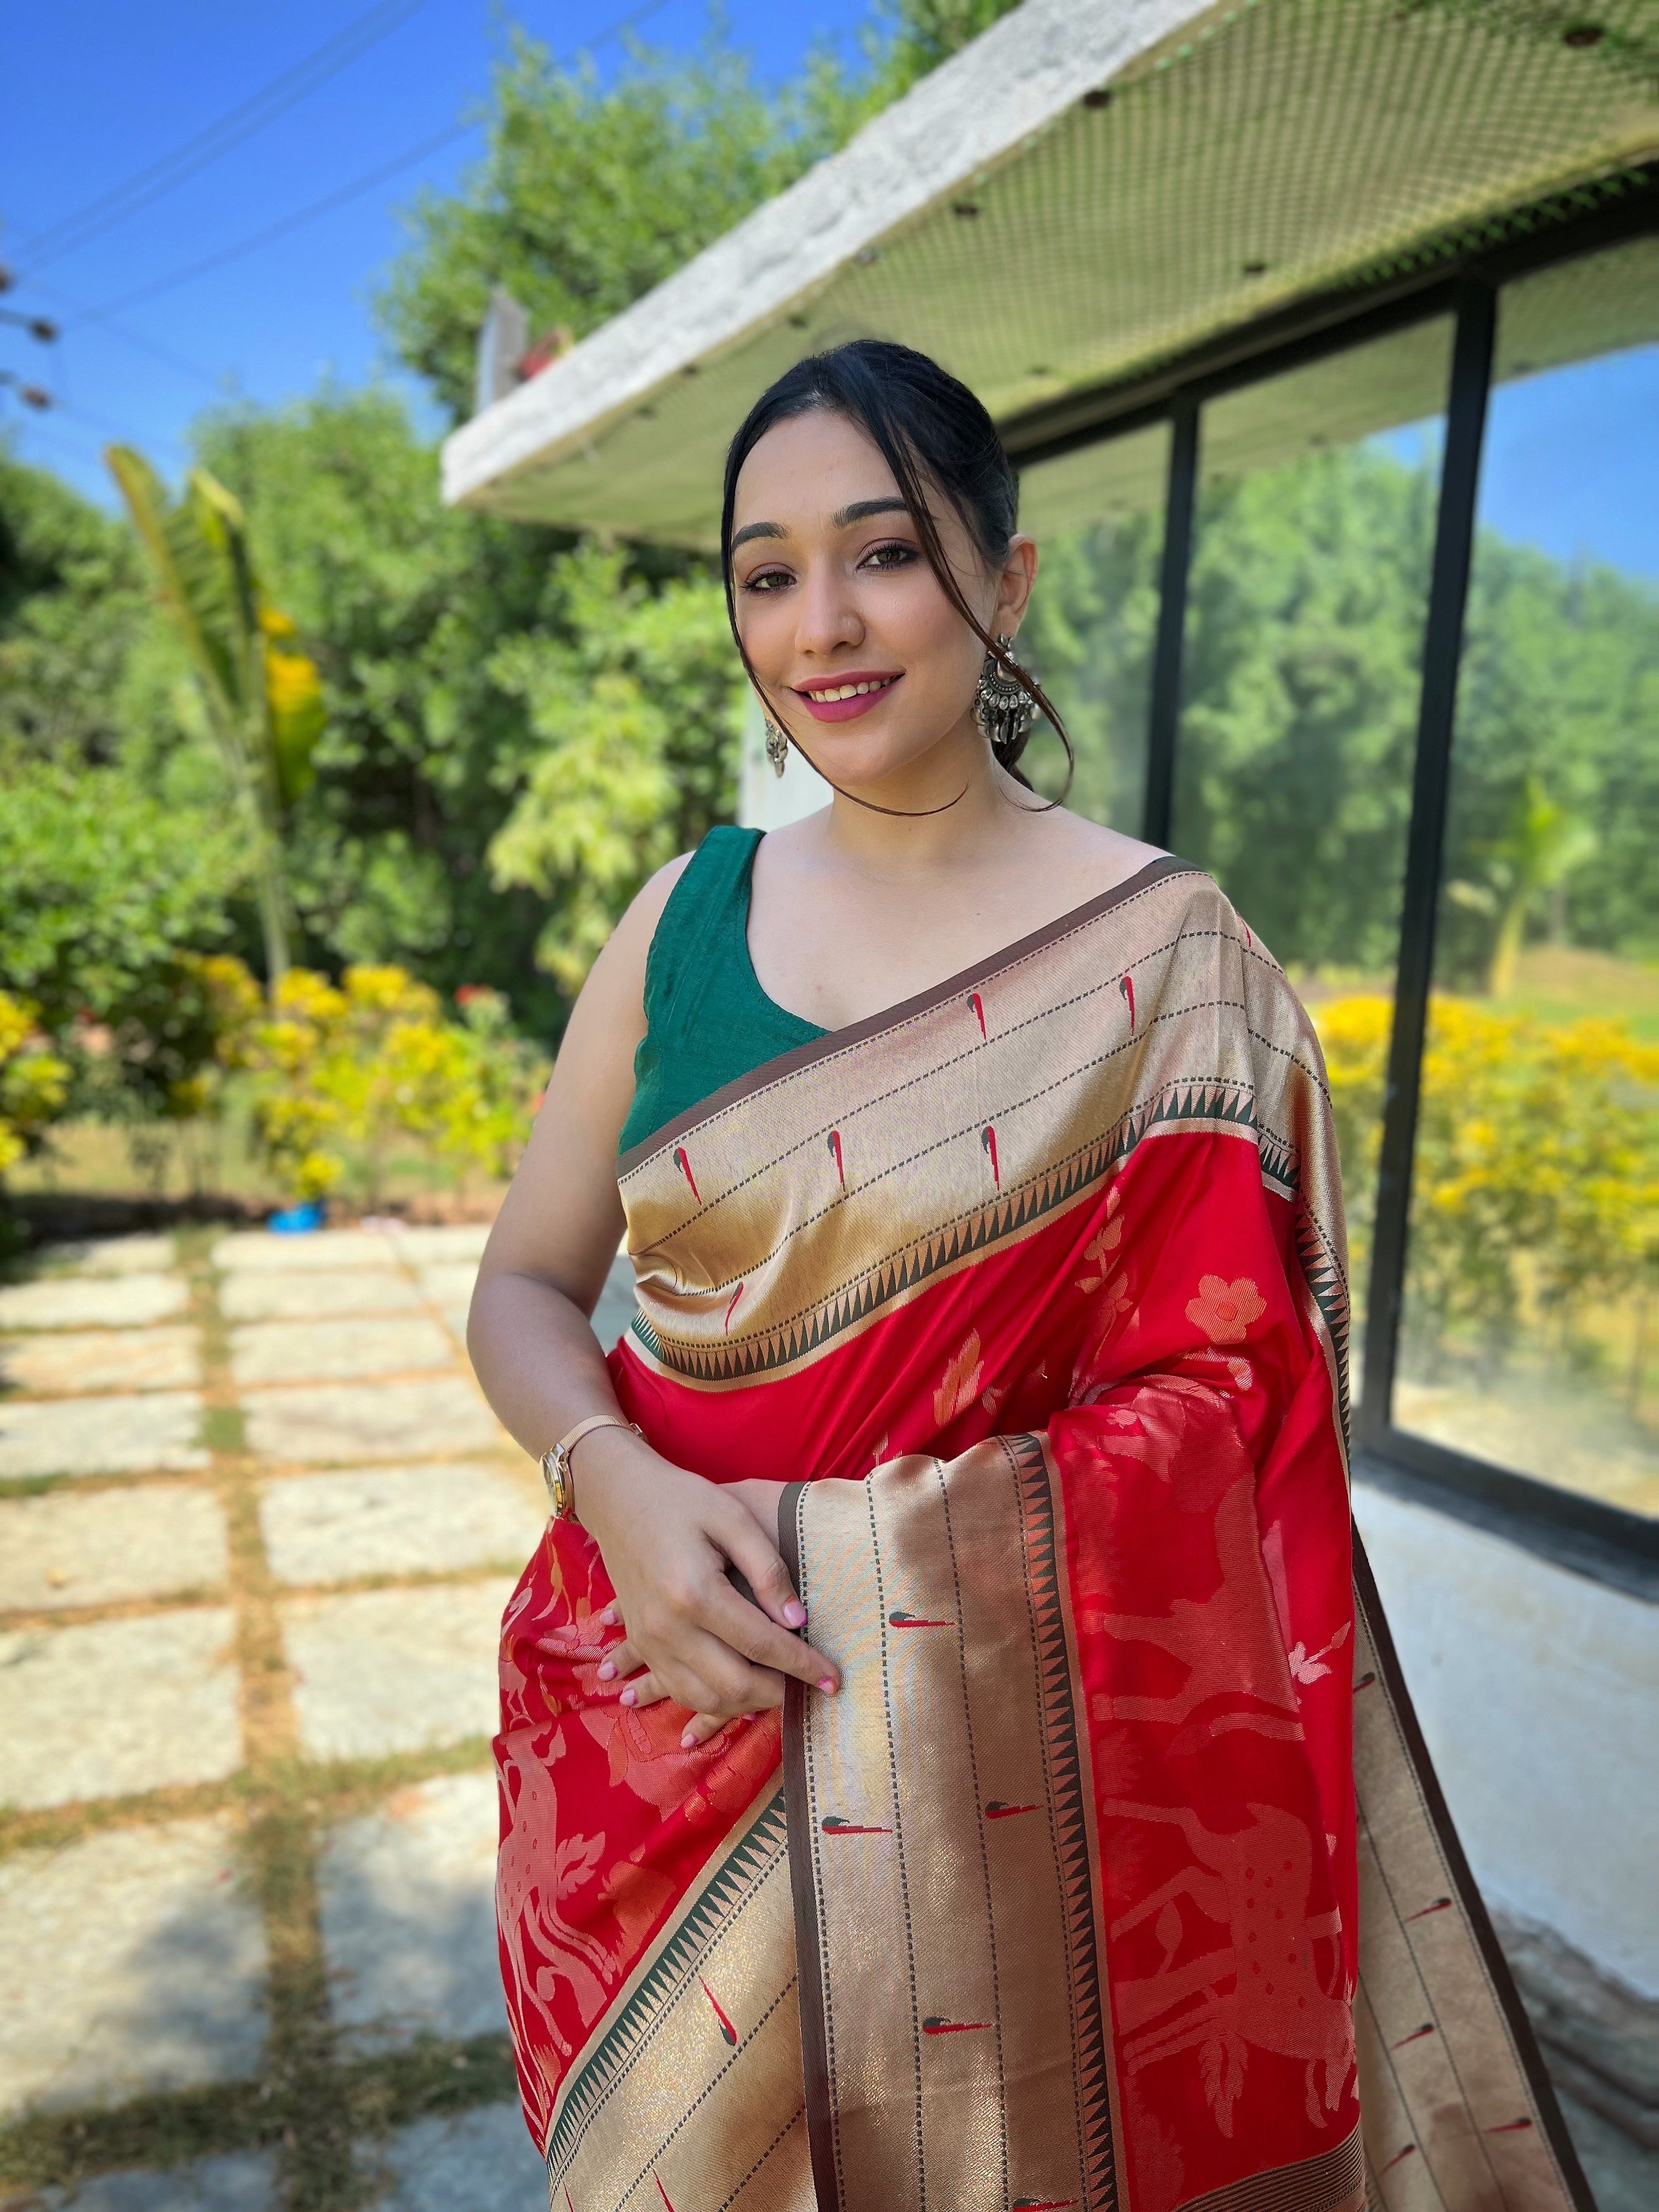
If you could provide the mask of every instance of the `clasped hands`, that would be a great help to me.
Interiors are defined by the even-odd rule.
[[[669,1699],[690,1713],[680,1742],[688,1750],[707,1741],[734,1717],[781,1707],[787,1675],[830,1695],[840,1689],[839,1668],[799,1635],[807,1618],[777,1548],[775,1533],[782,1483],[752,1479],[718,1485],[672,1464],[630,1432],[611,1430],[587,1438],[575,1494],[579,1518],[598,1544],[616,1596],[599,1618],[608,1626],[624,1627],[624,1640],[607,1651],[598,1672],[601,1682],[622,1680],[621,1703],[639,1708]],[[735,1569],[754,1595],[752,1603],[734,1585],[727,1568]]]

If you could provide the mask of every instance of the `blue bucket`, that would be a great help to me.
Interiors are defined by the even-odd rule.
[[[322,1200],[300,1202],[278,1212],[270,1218],[266,1224],[269,1230],[278,1234],[301,1234],[323,1229],[325,1220],[325,1206]]]

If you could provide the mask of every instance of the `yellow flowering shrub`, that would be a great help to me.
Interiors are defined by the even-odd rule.
[[[1580,1300],[1620,1297],[1659,1265],[1659,1048],[1637,1040],[1621,1024],[1594,1018],[1554,1026],[1449,996],[1432,1000],[1423,1069],[1408,1255],[1408,1310],[1413,1333],[1431,1343],[1450,1333],[1473,1337],[1498,1355],[1519,1331],[1530,1305],[1565,1327]],[[1334,1001],[1314,1010],[1331,1080],[1358,1276],[1367,1262],[1392,1002],[1370,995]]]
[[[528,1048],[507,1029],[505,1003],[493,991],[465,994],[462,1021],[447,1018],[437,994],[398,967],[363,964],[347,969],[338,986],[306,969],[288,970],[268,1007],[260,1000],[234,1030],[233,1057],[252,1077],[256,1127],[264,1149],[284,1186],[296,1199],[320,1199],[357,1168],[372,1201],[379,1199],[386,1155],[398,1139],[412,1138],[433,1156],[499,1174],[509,1172],[526,1138],[544,1075]]]
[[[39,1009],[31,1003],[0,990],[0,1176],[34,1147],[46,1127],[60,1114],[67,1100],[70,1072],[67,1063],[53,1054],[38,1028]]]

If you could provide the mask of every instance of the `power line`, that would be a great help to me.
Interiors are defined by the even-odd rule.
[[[451,143],[477,127],[472,121],[452,125],[359,179],[246,239],[144,285],[104,307],[88,310],[86,319],[97,323],[240,258],[343,205],[414,163]]]
[[[83,319],[100,324],[137,305],[233,262],[331,212],[478,127],[476,121],[453,124],[345,185],[243,240],[151,282],[100,308],[83,310]],[[623,33],[666,5],[666,0],[639,0],[639,3],[595,33],[579,51],[586,51]]]
[[[36,279],[36,288],[78,318],[76,325],[94,320],[109,335],[149,356],[187,379],[222,395],[223,375],[178,354],[125,325],[108,319],[56,287]]]
[[[197,173],[281,115],[383,39],[423,4],[423,0],[377,0],[377,4],[308,56],[172,151],[35,236],[24,250],[31,268],[43,266],[120,222]]]

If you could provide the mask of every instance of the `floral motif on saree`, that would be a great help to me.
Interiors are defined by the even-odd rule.
[[[819,1644],[845,1670],[838,1698],[801,1693],[685,1753],[678,1709],[629,1710],[597,1678],[610,1586],[590,1539],[556,1523],[508,1606],[502,1648],[501,1952],[526,2110],[564,2212],[1552,2212],[1589,2203],[1427,1767],[1349,1524],[1345,1444],[1347,1305],[1338,1168],[1316,1042],[1281,973],[1206,877],[1168,860],[934,993],[766,1065],[657,1133],[620,1164],[641,1314],[610,1364],[621,1404],[664,1454],[712,1479],[789,1479],[779,1534]]]

